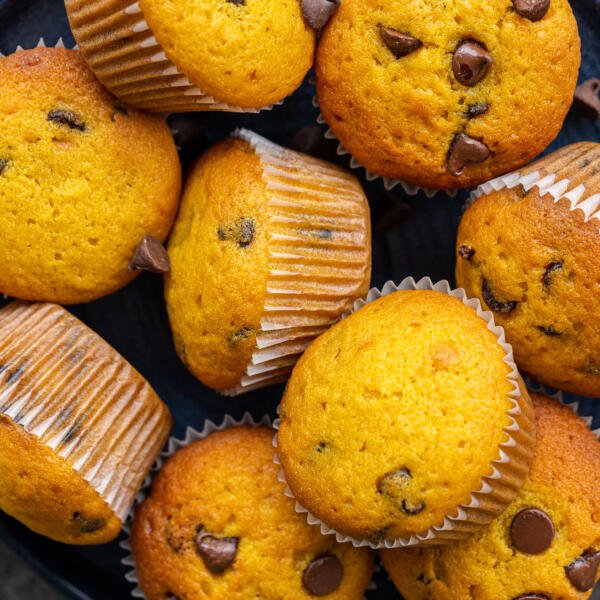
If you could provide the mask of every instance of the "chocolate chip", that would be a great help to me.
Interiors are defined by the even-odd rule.
[[[600,79],[589,79],[576,88],[573,104],[573,111],[586,118],[597,120],[600,119]]]
[[[552,519],[542,510],[534,508],[521,510],[513,519],[510,528],[510,535],[512,544],[518,551],[528,554],[539,554],[545,551],[551,546],[555,533],[555,529]]]
[[[318,453],[322,453],[327,449],[331,446],[330,445],[328,442],[324,441],[320,441],[317,446],[316,449],[316,450]]]
[[[542,19],[546,14],[550,5],[550,0],[513,0],[514,10],[520,15],[534,22]]]
[[[219,227],[217,231],[218,236],[221,241],[235,241],[239,247],[244,248],[249,246],[253,242],[255,230],[255,224],[253,218],[240,218],[231,224]]]
[[[247,338],[252,334],[254,330],[248,327],[243,327],[231,335],[228,339],[228,343],[231,347],[235,347],[239,342]]]
[[[377,489],[379,493],[386,496],[400,506],[404,513],[412,516],[421,513],[425,508],[425,503],[406,497],[411,493],[410,484],[412,477],[411,471],[408,468],[404,467],[382,477],[377,484]]]
[[[245,0],[226,0],[227,2],[238,5],[245,5]]]
[[[419,514],[424,510],[426,506],[424,502],[413,504],[409,503],[407,500],[403,499],[401,505],[402,511],[406,514],[412,516]]]
[[[495,312],[504,314],[512,312],[517,307],[518,301],[510,301],[504,302],[497,299],[494,295],[487,280],[484,278],[482,282],[482,295],[485,302],[490,309]]]
[[[454,136],[448,155],[448,170],[453,176],[458,177],[462,174],[466,166],[483,162],[493,155],[490,149],[481,141],[473,138],[465,134],[461,133]]]
[[[492,57],[482,45],[472,40],[467,40],[462,42],[454,52],[452,64],[455,77],[460,84],[470,87],[474,86],[482,80],[487,74],[492,65],[493,61]]]
[[[528,593],[524,595],[523,595],[513,598],[513,600],[550,600],[549,597],[543,594],[532,593]]]
[[[587,550],[583,555],[579,557],[567,567],[565,569],[568,578],[573,586],[578,590],[583,592],[593,589],[600,564],[600,552],[595,552],[592,550]]]
[[[471,118],[485,114],[489,109],[489,104],[484,102],[485,103],[477,103],[468,105],[466,115]]]
[[[106,524],[106,520],[102,518],[92,519],[84,519],[79,512],[75,512],[72,516],[73,520],[79,523],[79,526],[82,533],[93,533],[103,528]]]
[[[336,13],[340,6],[342,0],[302,0],[301,6],[304,17],[310,27],[319,32],[327,23],[332,16]]]
[[[475,249],[469,246],[465,245],[460,245],[458,249],[458,254],[464,259],[468,261],[472,260],[471,259],[475,254]]]
[[[239,538],[233,537],[217,538],[210,534],[202,533],[196,537],[196,547],[205,565],[210,572],[214,574],[220,574],[233,564],[238,550]]]
[[[170,262],[168,254],[164,247],[157,239],[152,236],[145,236],[136,248],[128,267],[128,271],[140,270],[144,270],[155,273],[162,274],[170,272]]]
[[[378,27],[381,39],[394,56],[398,59],[407,55],[419,49],[422,45],[421,41],[407,33],[403,33],[397,30],[379,24]]]
[[[0,175],[2,175],[7,169],[11,161],[8,159],[0,158]]]
[[[539,330],[547,336],[552,337],[560,337],[564,334],[555,330],[553,326],[546,327],[544,326],[537,326],[538,331]]]
[[[72,129],[74,129],[82,132],[86,130],[86,123],[74,112],[62,109],[53,109],[48,113],[47,120],[61,125],[65,125]]]
[[[324,596],[332,593],[338,589],[343,579],[344,573],[343,566],[339,558],[333,555],[324,555],[314,560],[308,565],[303,574],[302,579],[303,585],[310,594],[316,596]]]
[[[426,586],[433,582],[435,580],[430,578],[428,579],[426,579],[424,574],[420,574],[417,578],[417,582],[418,581],[424,585]]]
[[[563,269],[563,262],[552,262],[546,266],[544,274],[542,278],[542,282],[544,290],[547,291],[550,289],[552,281],[552,274],[556,271]]]

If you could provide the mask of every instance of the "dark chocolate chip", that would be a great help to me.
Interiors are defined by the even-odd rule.
[[[238,5],[245,5],[245,0],[226,0],[227,2]]]
[[[240,248],[244,248],[249,246],[253,242],[255,231],[255,224],[253,218],[241,218],[228,225],[219,227],[217,231],[217,235],[221,241],[227,241],[231,240],[236,242]]]
[[[465,134],[461,133],[454,136],[448,155],[448,170],[453,176],[458,177],[462,174],[466,166],[483,162],[492,156],[491,150],[481,141],[473,138]]]
[[[324,596],[332,593],[338,589],[343,579],[344,573],[343,565],[337,556],[331,555],[324,555],[314,560],[308,565],[303,574],[302,579],[303,585],[310,594],[316,596]]]
[[[513,598],[513,600],[550,600],[549,597],[543,594],[531,593],[526,593],[528,594],[518,596],[518,597]]]
[[[239,538],[235,537],[217,538],[210,534],[202,533],[196,539],[196,547],[205,565],[210,572],[214,574],[220,574],[233,564],[238,550]]]
[[[460,257],[468,261],[472,260],[471,259],[475,254],[475,249],[469,246],[465,245],[460,245],[458,249],[458,253]]]
[[[61,125],[65,125],[72,129],[84,132],[86,129],[86,124],[77,114],[71,111],[62,109],[53,109],[48,113],[47,120]]]
[[[563,335],[562,333],[557,331],[552,325],[548,327],[539,325],[541,326],[537,326],[538,331],[539,330],[547,336],[552,337],[560,337]]]
[[[75,512],[72,517],[74,521],[78,522],[80,529],[82,533],[93,533],[103,528],[106,524],[106,520],[102,518],[92,519],[84,519],[79,512]]]
[[[547,550],[552,544],[555,533],[555,528],[552,519],[542,510],[535,508],[521,510],[513,519],[510,528],[510,535],[512,544],[518,551],[528,554],[539,554]]]
[[[328,442],[324,441],[320,441],[317,446],[316,449],[316,450],[318,453],[322,453],[327,449],[331,446],[330,445]]]
[[[483,103],[477,103],[468,105],[466,113],[470,118],[482,115],[488,112],[489,108],[489,104],[485,102]]]
[[[401,58],[419,49],[422,45],[421,41],[407,33],[403,33],[397,30],[379,24],[378,26],[381,39],[387,47],[397,59]]]
[[[419,514],[424,510],[426,506],[424,502],[422,502],[415,504],[410,503],[405,499],[403,499],[401,505],[402,511],[409,516],[413,516]]]
[[[155,273],[162,274],[170,272],[170,262],[168,254],[164,247],[157,239],[152,236],[145,236],[136,248],[128,267],[128,271],[140,270],[144,270]]]
[[[247,338],[252,334],[254,330],[248,327],[243,327],[231,335],[228,339],[228,343],[231,347],[235,347],[239,342]]]
[[[600,552],[596,552],[592,550],[587,550],[584,554],[571,563],[565,570],[568,578],[573,586],[578,590],[583,592],[591,590],[594,586],[600,564]]]
[[[542,19],[546,14],[550,5],[550,0],[513,0],[514,10],[520,15],[534,22]]]
[[[544,290],[547,291],[550,289],[552,281],[552,274],[556,271],[563,269],[563,262],[552,262],[546,266],[544,274],[542,278],[542,282]]]
[[[309,26],[316,31],[320,31],[327,23],[332,16],[336,13],[340,6],[342,0],[302,0],[301,6],[304,17]]]
[[[508,301],[504,302],[497,299],[494,295],[487,280],[484,278],[482,282],[482,295],[485,302],[492,311],[505,314],[514,311],[518,303],[517,301]]]
[[[600,79],[594,78],[586,81],[576,88],[573,104],[573,111],[586,118],[596,120],[600,119]]]
[[[411,471],[408,468],[404,467],[382,477],[377,484],[377,489],[379,493],[384,495],[399,504],[404,513],[410,515],[417,515],[425,509],[425,503],[407,499],[406,497],[410,492],[409,486],[412,479]]]
[[[0,175],[2,175],[7,169],[10,163],[10,160],[8,159],[0,158]]]
[[[472,40],[467,40],[462,42],[454,52],[452,64],[455,78],[463,85],[470,87],[474,86],[482,80],[487,74],[492,65],[493,61],[492,57],[482,45]]]

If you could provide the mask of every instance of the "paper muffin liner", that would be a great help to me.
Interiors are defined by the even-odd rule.
[[[253,354],[239,385],[225,392],[229,397],[287,380],[297,360],[314,339],[333,324],[366,290],[370,273],[370,221],[367,200],[356,178],[337,167],[322,161],[281,147],[250,131],[239,129],[233,135],[249,143],[260,159],[268,195],[269,231],[269,274],[264,308]]]
[[[499,445],[498,457],[490,464],[490,474],[482,478],[480,488],[472,493],[468,503],[459,505],[455,513],[447,515],[441,524],[432,527],[417,535],[374,543],[368,540],[357,539],[339,532],[329,526],[296,501],[296,512],[304,513],[309,524],[319,526],[323,535],[335,535],[338,542],[350,542],[356,547],[368,546],[374,549],[409,547],[446,544],[466,537],[490,522],[516,497],[528,473],[533,457],[535,446],[535,420],[531,402],[522,392],[520,376],[514,361],[512,347],[506,341],[503,328],[495,324],[491,311],[484,311],[478,299],[469,299],[463,289],[452,289],[448,281],[444,280],[434,284],[428,276],[418,281],[410,277],[397,284],[389,280],[381,290],[375,288],[371,289],[365,299],[358,299],[351,310],[342,317],[346,318],[365,305],[382,297],[400,290],[431,290],[443,293],[458,299],[467,306],[475,310],[477,314],[487,325],[487,329],[493,333],[505,353],[504,362],[510,369],[507,378],[512,388],[508,396],[512,407],[506,413],[510,423],[503,429],[507,440]],[[279,473],[280,481],[284,482],[286,495],[295,499],[282,467]],[[279,431],[280,419],[275,419],[274,428]],[[281,466],[281,462],[276,451],[274,462]],[[273,442],[277,449],[277,433]]]
[[[135,504],[131,510],[128,521],[124,527],[128,537],[118,545],[128,554],[121,560],[121,564],[131,569],[125,574],[125,579],[136,587],[130,592],[132,597],[140,599],[147,599],[141,588],[135,565],[131,543],[131,528],[130,524],[136,508],[148,497],[151,487],[153,476],[161,470],[165,462],[178,451],[195,442],[203,439],[216,432],[240,426],[264,427],[273,427],[272,419],[268,414],[257,420],[250,413],[245,412],[241,419],[236,419],[226,413],[221,424],[217,425],[211,420],[207,419],[201,431],[191,427],[187,427],[183,440],[175,437],[170,437],[165,450],[158,456],[150,474],[146,478],[142,487],[136,497]],[[370,582],[367,590],[377,589],[375,583]]]
[[[121,520],[125,521],[138,490],[171,431],[170,412],[143,377],[109,345],[81,322],[56,304],[32,304],[16,301],[0,310],[0,412],[59,455],[98,493]]]
[[[158,42],[146,20],[139,2],[135,0],[64,0],[72,30],[83,56],[94,73],[110,91],[124,102],[137,108],[159,113],[201,111],[215,111],[256,113],[273,107],[269,106],[260,109],[236,107],[222,102],[202,92],[168,57],[164,49]]]
[[[592,219],[600,220],[600,176],[595,163],[600,157],[600,145],[583,142],[562,148],[521,170],[491,180],[481,185],[472,192],[467,202],[467,207],[482,196],[505,189],[511,189],[521,186],[527,192],[537,186],[540,198],[549,193],[555,204],[564,199],[569,201],[571,211],[582,211],[585,223]]]
[[[14,52],[30,49],[37,48],[69,48],[65,44],[63,38],[59,37],[56,43],[52,46],[48,46],[45,41],[45,40],[42,36],[36,45],[30,48],[24,48],[23,46],[19,45],[16,47]],[[4,58],[7,56],[0,51],[0,58]],[[76,45],[75,47],[71,49],[77,49]]]
[[[370,170],[361,163],[343,146],[327,123],[320,111],[316,122],[321,125],[326,125],[327,129],[324,133],[324,138],[334,140],[338,143],[337,148],[337,154],[340,156],[350,156],[349,165],[354,170],[364,169],[367,181],[381,180],[386,190],[389,191],[399,186],[409,195],[413,196],[423,191],[428,198],[433,198],[436,194],[441,192],[446,194],[451,197],[455,197],[457,193],[457,189],[447,190],[427,188],[420,187],[403,180],[385,177],[378,175]],[[314,107],[320,108],[316,94],[312,101]]]

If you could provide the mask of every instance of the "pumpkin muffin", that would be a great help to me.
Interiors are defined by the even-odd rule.
[[[545,385],[588,396],[600,396],[600,324],[594,316],[600,314],[600,237],[599,233],[600,177],[600,144],[585,142],[565,147],[518,172],[485,184],[473,194],[476,199],[463,216],[458,232],[456,276],[457,282],[472,297],[478,297],[493,312],[498,323],[503,326],[520,368]]]
[[[110,346],[75,318],[57,305],[14,303],[0,310],[0,509],[20,521],[35,532],[64,543],[82,545],[106,543],[116,538],[127,516],[139,488],[169,434],[171,423],[169,412],[146,381]]]
[[[161,112],[204,110],[255,111],[283,100],[300,86],[313,62],[315,42],[315,33],[303,16],[300,0],[182,0],[175,2],[155,0],[65,0],[74,35],[88,63],[105,85],[124,101],[138,107]]]
[[[148,234],[163,242],[172,225],[178,205],[181,175],[177,152],[165,120],[126,108],[106,91],[87,68],[77,51],[60,48],[37,48],[0,58],[0,208],[3,217],[0,238],[0,259],[4,265],[0,275],[0,292],[23,299],[68,304],[87,302],[116,291],[136,277],[128,266],[137,244]]]
[[[583,600],[589,597],[597,580],[600,561],[600,443],[572,410],[546,397],[535,394],[533,400],[537,424],[537,445],[530,473],[519,495],[502,515],[485,528],[468,539],[442,548],[405,549],[382,551],[382,563],[405,600],[533,600]]]
[[[318,102],[325,120],[339,141],[362,165],[375,174],[427,188],[450,189],[473,186],[529,162],[557,136],[573,98],[580,61],[580,44],[576,22],[567,0],[494,0],[474,3],[469,0],[434,1],[390,0],[384,3],[373,0],[345,0],[324,31],[318,48],[316,62]]]
[[[172,273],[166,278],[166,300],[177,352],[192,373],[208,386],[220,391],[235,394],[287,379],[294,363],[308,345],[368,290],[371,264],[369,208],[364,194],[356,178],[335,166],[277,146],[248,131],[239,131],[234,138],[223,141],[204,154],[191,171],[185,190],[181,210],[168,245]]]
[[[511,360],[510,351],[488,313],[482,313],[458,291],[452,292],[443,282],[432,288],[430,280],[406,280],[399,288],[391,285],[384,296],[372,301],[318,338],[308,349],[294,369],[281,404],[278,450],[286,481],[299,503],[323,524],[323,531],[338,533],[338,538],[375,547],[443,543],[464,537],[502,511],[517,492],[527,472],[533,445],[532,406]]]
[[[361,600],[371,576],[373,561],[370,551],[338,543],[306,524],[305,519],[294,511],[294,502],[284,495],[283,484],[277,480],[277,467],[273,462],[273,430],[267,427],[240,426],[214,433],[183,448],[169,459],[154,480],[151,494],[137,510],[134,518],[131,542],[137,577],[147,600],[221,598],[231,600],[258,598],[265,600],[302,600],[325,596],[331,600]]]

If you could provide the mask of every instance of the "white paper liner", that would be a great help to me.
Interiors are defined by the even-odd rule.
[[[125,521],[138,490],[168,435],[171,424],[169,412],[147,382],[132,366],[101,338],[67,311],[55,304],[31,304],[15,301],[0,311],[0,405],[0,412],[62,458],[94,489],[121,520]]]
[[[275,104],[259,108],[245,108],[224,103],[202,92],[168,57],[164,49],[158,42],[144,16],[143,10],[137,0],[118,0],[118,7],[109,8],[97,0],[81,3],[77,0],[64,0],[72,29],[87,62],[96,75],[112,93],[126,103],[137,108],[158,112],[212,111],[254,113],[272,109]],[[101,30],[109,33],[102,40],[103,46],[96,47]],[[80,26],[92,27],[92,36],[85,35]],[[96,2],[98,10],[91,10],[90,5]],[[112,32],[114,39],[109,36]]]
[[[243,377],[237,386],[223,393],[229,397],[287,380],[295,363],[313,340],[335,322],[365,290],[370,269],[370,227],[367,200],[357,179],[339,168],[317,159],[283,148],[248,130],[240,129],[232,135],[249,143],[260,158],[269,199],[268,210],[270,216],[269,263],[270,271],[261,325],[256,338],[256,347]],[[327,282],[320,279],[319,274],[323,268],[337,269]]]
[[[368,181],[381,180],[386,190],[389,191],[399,186],[409,195],[413,196],[417,194],[422,190],[428,198],[432,198],[438,193],[444,193],[451,197],[455,197],[457,193],[457,189],[449,190],[436,189],[419,187],[404,180],[384,177],[372,172],[359,162],[339,141],[334,133],[328,125],[323,115],[320,111],[317,120],[317,124],[327,125],[328,127],[324,134],[324,138],[338,141],[337,152],[338,156],[350,156],[349,166],[353,169],[359,170],[361,168],[365,170],[365,176]],[[312,102],[314,107],[319,108],[318,100],[315,94]]]
[[[59,37],[55,45],[53,46],[47,46],[45,40],[42,36],[34,47],[33,45],[31,48],[25,48],[20,45],[16,47],[14,52],[37,48],[58,48],[77,49],[77,45],[72,48],[69,48],[66,46],[62,37]],[[6,58],[7,55],[5,55],[0,51],[0,58]]]
[[[217,426],[212,420],[206,419],[201,432],[191,427],[187,427],[184,438],[180,439],[173,437],[169,439],[166,449],[159,455],[152,470],[145,480],[136,498],[135,504],[130,513],[128,521],[123,528],[127,535],[127,539],[118,544],[128,554],[119,562],[130,569],[125,575],[126,580],[136,586],[131,592],[132,597],[146,600],[146,596],[142,591],[135,567],[135,563],[132,552],[131,539],[131,528],[130,524],[136,508],[148,497],[152,483],[153,475],[159,472],[166,461],[178,451],[194,442],[205,438],[213,433],[231,428],[243,426],[261,427],[263,426],[273,428],[272,418],[268,415],[264,415],[261,419],[257,420],[249,413],[245,412],[241,419],[236,419],[226,413],[221,424]],[[376,585],[372,580],[367,587],[367,591],[376,589]]]
[[[486,322],[488,330],[492,332],[505,352],[504,362],[509,366],[510,371],[507,377],[513,388],[509,395],[512,406],[507,412],[510,423],[503,429],[508,439],[500,445],[498,458],[491,463],[491,475],[483,477],[480,488],[471,494],[470,503],[460,505],[457,509],[456,514],[447,516],[442,524],[432,527],[423,533],[406,538],[402,538],[374,543],[367,540],[360,540],[338,532],[316,517],[296,500],[296,511],[305,514],[308,524],[319,526],[322,535],[335,535],[337,542],[350,542],[356,547],[368,546],[374,549],[412,547],[445,543],[466,537],[494,518],[487,515],[481,515],[475,528],[470,521],[474,515],[478,514],[482,505],[498,487],[503,478],[502,473],[511,462],[517,470],[521,485],[528,473],[533,451],[532,447],[527,464],[519,465],[509,457],[518,443],[516,438],[523,434],[526,438],[534,436],[522,430],[515,417],[520,418],[533,433],[533,410],[529,416],[523,410],[520,404],[523,398],[519,384],[520,378],[514,359],[511,345],[506,341],[503,328],[495,324],[492,312],[483,310],[479,300],[468,298],[463,289],[452,289],[448,281],[443,280],[434,284],[428,276],[418,281],[411,277],[405,279],[399,284],[389,281],[380,289],[372,288],[365,299],[358,299],[351,310],[341,318],[346,318],[367,304],[382,297],[400,290],[431,290],[443,293],[460,300],[467,306],[474,309],[479,317]],[[518,493],[520,486],[515,486],[507,482],[504,486],[504,502],[507,506]],[[288,484],[277,451],[274,458],[276,464],[280,465],[279,478],[285,485],[285,492],[288,497],[296,499]],[[276,419],[272,425],[278,432],[281,419]],[[277,450],[277,432],[272,442]]]

